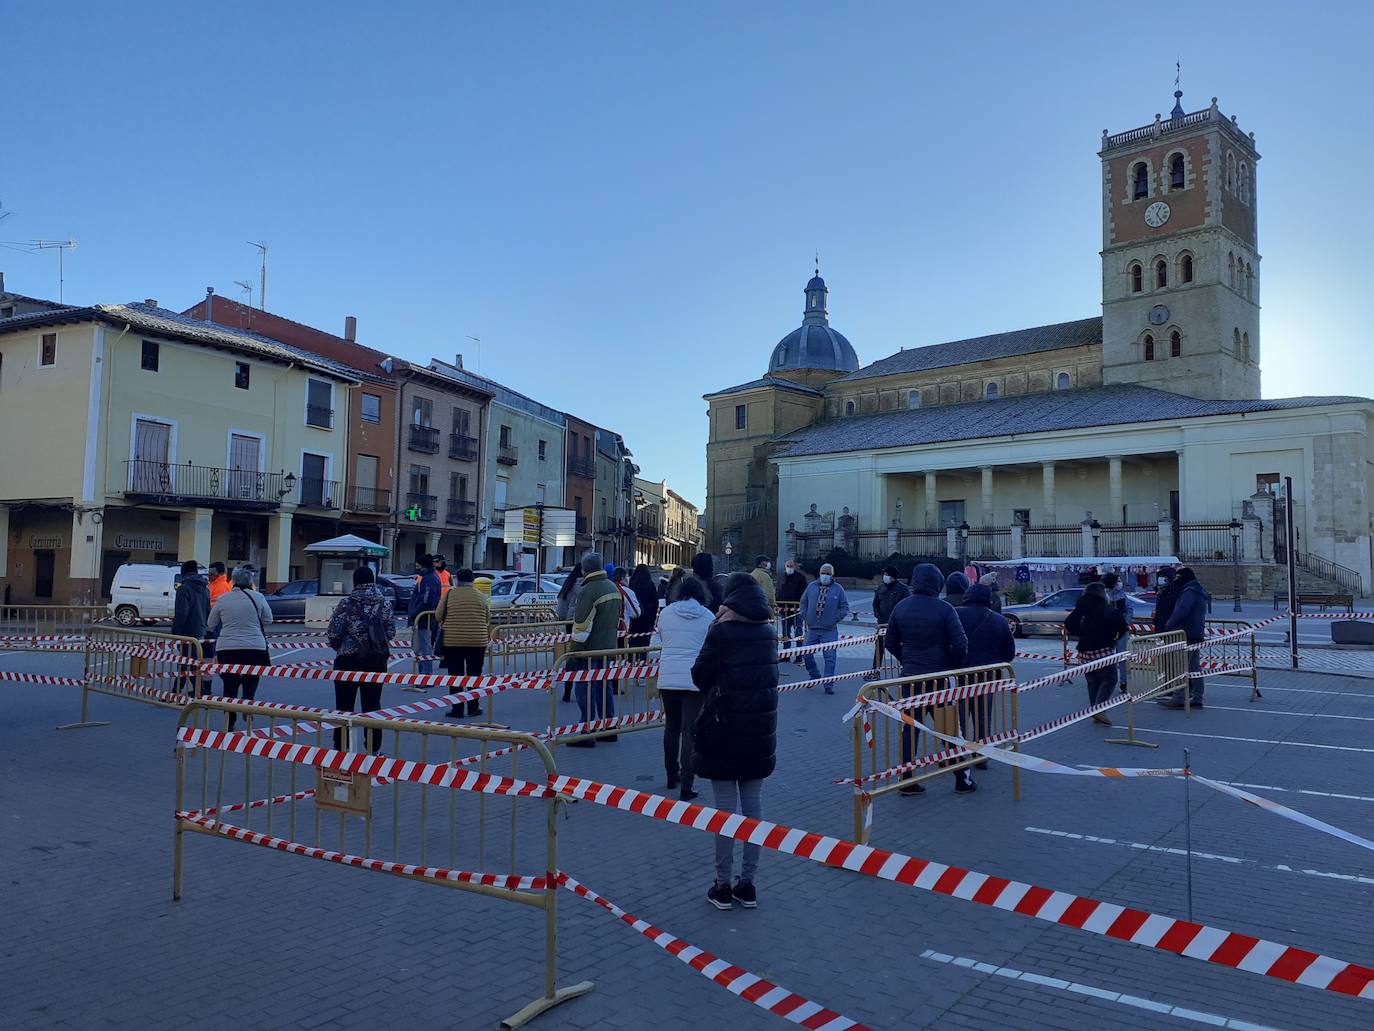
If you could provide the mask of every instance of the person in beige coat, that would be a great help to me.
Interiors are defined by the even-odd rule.
[[[756,566],[752,573],[753,578],[763,591],[770,610],[776,615],[777,608],[775,587],[771,572],[771,560],[766,556],[759,556],[756,560]]]
[[[475,576],[471,569],[463,568],[454,575],[452,588],[443,593],[436,612],[436,622],[441,627],[444,665],[451,676],[477,676],[482,675],[486,651],[491,639],[491,621],[489,604],[484,595],[474,587]],[[464,711],[457,703],[445,714],[451,718],[480,715],[481,709],[480,701],[469,700]]]

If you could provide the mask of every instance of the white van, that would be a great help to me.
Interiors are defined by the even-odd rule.
[[[111,601],[108,607],[117,622],[124,626],[131,626],[148,619],[170,619],[174,614],[176,587],[180,573],[180,566],[129,563],[119,566],[115,573],[111,587]]]

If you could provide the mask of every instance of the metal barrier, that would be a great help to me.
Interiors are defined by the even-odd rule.
[[[860,706],[869,700],[883,702],[901,710],[924,724],[928,715],[932,726],[941,733],[979,740],[1010,741],[1012,750],[1020,750],[1015,740],[1019,708],[1013,668],[1007,663],[915,676],[907,676],[863,684],[858,693]],[[944,774],[969,768],[983,761],[979,755],[947,746],[930,734],[920,734],[917,742],[909,742],[916,730],[891,719],[881,719],[876,726],[870,713],[862,713],[852,721],[855,792],[855,842],[867,844],[871,830],[873,799]],[[1013,799],[1020,800],[1019,770],[1012,769]],[[917,699],[933,693],[940,704],[919,703]]]
[[[5,638],[3,649],[8,651],[27,650],[52,650],[42,648],[41,643],[23,641],[22,638],[71,634],[82,634],[94,624],[110,618],[107,606],[0,605],[0,638]]]
[[[216,700],[190,702],[181,715],[178,728],[173,899],[183,897],[186,831],[207,834],[527,905],[544,911],[544,978],[542,994],[501,1024],[506,1028],[520,1027],[544,1011],[593,990],[592,981],[557,988],[558,809],[574,801],[543,788],[558,775],[550,748],[535,735],[499,729],[373,718],[318,709]],[[510,831],[508,873],[486,873],[488,825]],[[536,847],[541,837],[545,846],[535,876],[518,874],[519,846]],[[528,752],[534,756],[534,779],[519,780],[520,758]],[[499,756],[509,756],[509,777],[490,772],[489,764]],[[241,773],[243,800],[225,803],[225,785],[239,783]],[[324,846],[326,826],[337,815],[337,849]],[[497,795],[510,799],[509,819],[501,812],[488,819],[488,807],[501,810]],[[218,729],[232,718],[240,724],[239,733]],[[366,735],[374,755],[357,752]],[[537,802],[543,802],[543,820],[535,820]],[[251,826],[261,810],[260,831]],[[266,795],[255,798],[255,782]]]
[[[786,647],[792,638],[799,644],[802,635],[799,618],[800,614],[800,602],[786,601],[777,601],[776,606],[775,625],[781,646]]]
[[[1159,744],[1136,738],[1134,730],[1134,708],[1136,704],[1155,699],[1183,687],[1187,698],[1188,666],[1188,653],[1185,635],[1182,631],[1176,630],[1157,634],[1134,637],[1129,642],[1129,659],[1127,689],[1127,737],[1104,739],[1109,743],[1154,747]]]
[[[556,619],[556,613],[552,607],[545,606],[513,607],[492,610],[492,626],[524,624],[532,624],[550,621]]]
[[[611,737],[625,731],[653,729],[664,726],[663,712],[650,706],[658,697],[657,645],[605,650],[566,652],[556,661],[550,686],[549,733],[551,743],[560,745],[575,741]],[[563,687],[571,679],[568,664],[583,662],[590,666],[585,675],[572,683],[574,695],[583,687],[587,711],[585,720],[574,724],[559,724],[558,709]],[[615,709],[613,722],[609,711],[612,705]],[[596,727],[597,723],[610,723],[604,727]]]
[[[1250,681],[1251,689],[1250,701],[1262,698],[1258,683],[1258,651],[1255,633],[1236,633],[1251,628],[1251,624],[1242,620],[1223,620],[1207,620],[1207,626],[1220,628],[1224,635],[1218,639],[1209,639],[1204,642],[1204,647],[1200,654],[1203,664],[1202,672],[1210,676],[1226,676],[1243,678]],[[1209,661],[1217,664],[1211,671],[1206,667]]]
[[[86,645],[81,701],[81,720],[76,723],[61,725],[58,730],[108,725],[109,721],[89,720],[89,697],[92,692],[168,708],[182,708],[186,703],[207,693],[200,666],[203,659],[202,643],[197,639],[149,631],[102,625],[90,628]]]
[[[535,623],[492,626],[492,646],[489,652],[491,672],[505,674],[529,673],[551,669],[568,647],[571,621],[565,620]]]

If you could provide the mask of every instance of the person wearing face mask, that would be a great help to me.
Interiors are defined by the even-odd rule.
[[[834,568],[830,563],[821,565],[818,579],[807,587],[800,602],[800,615],[804,630],[803,646],[834,642],[838,640],[838,624],[849,614],[849,603],[843,587],[834,581]],[[834,676],[838,649],[830,648],[824,651],[824,676],[828,678]],[[804,663],[809,677],[814,680],[821,676],[817,665],[815,652],[804,655]],[[825,694],[834,694],[833,684],[826,683]]]
[[[781,639],[783,647],[788,646],[798,636],[800,620],[798,606],[808,584],[806,576],[799,568],[794,558],[787,558],[784,564],[783,575],[778,582],[776,590],[776,602],[780,604],[781,626]]]
[[[755,568],[752,573],[753,578],[763,591],[771,612],[776,613],[776,596],[774,583],[771,573],[771,560],[766,556],[757,556]]]
[[[892,612],[900,601],[908,597],[909,593],[905,585],[901,583],[897,569],[889,565],[882,570],[881,583],[875,590],[873,600],[873,609],[877,625],[877,636],[872,671],[866,679],[876,679],[883,660],[883,635]]]
[[[1164,566],[1158,570],[1156,583],[1157,591],[1156,604],[1153,620],[1156,633],[1162,633],[1168,623],[1178,599],[1179,589],[1175,589],[1175,572],[1172,567]]]

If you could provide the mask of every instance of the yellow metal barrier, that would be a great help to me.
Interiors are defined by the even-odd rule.
[[[565,652],[554,665],[554,678],[550,686],[549,732],[553,733],[559,726],[610,718],[609,707],[615,706],[614,715],[619,718],[637,716],[642,719],[623,726],[555,737],[551,743],[563,745],[573,741],[610,737],[622,732],[661,728],[664,724],[662,718],[650,718],[659,712],[654,706],[658,698],[658,646],[644,646],[609,650]],[[583,665],[592,669],[606,668],[613,673],[622,666],[625,673],[571,684],[575,695],[577,687],[585,687],[587,714],[585,719],[559,721],[558,710],[565,682],[558,679],[558,674]],[[654,672],[644,672],[643,667],[652,664]]]
[[[323,749],[360,746],[365,738],[390,759],[520,780],[521,756],[528,756],[526,781],[543,784],[558,775],[548,746],[532,734],[498,729],[383,719],[318,710],[294,713],[255,703],[198,700],[181,713],[178,732],[173,900],[182,898],[185,869],[185,834],[191,832],[269,847],[275,851],[331,861],[541,909],[544,914],[543,993],[501,1024],[504,1028],[518,1028],[550,1008],[593,990],[590,980],[563,988],[557,986],[558,809],[572,800],[551,795],[542,799],[506,795],[511,810],[507,821],[500,796],[431,784],[395,770],[395,778],[341,772],[325,765],[319,753],[284,756],[285,748],[250,756],[207,734],[226,727],[232,715],[243,733],[254,733],[281,744],[300,743]],[[498,875],[487,869],[488,832],[509,836],[509,861]],[[533,876],[520,876],[518,862],[522,845],[538,854]],[[243,799],[225,804],[225,784],[242,780]],[[508,772],[490,769],[498,754],[509,756]],[[293,726],[304,714],[313,725],[307,731]],[[488,807],[500,810],[489,820]]]
[[[1188,654],[1185,634],[1176,630],[1158,634],[1132,637],[1129,644],[1127,723],[1127,734],[1125,738],[1105,739],[1109,743],[1153,747],[1158,744],[1137,738],[1134,731],[1134,708],[1136,704],[1156,699],[1183,687],[1187,698],[1188,670]]]
[[[1250,633],[1243,636],[1228,637],[1218,640],[1207,638],[1207,645],[1201,653],[1201,660],[1219,662],[1224,667],[1240,667],[1231,669],[1223,668],[1207,675],[1238,677],[1249,680],[1251,685],[1251,701],[1262,698],[1258,683],[1258,663],[1256,634]],[[1219,628],[1225,635],[1249,628],[1252,624],[1242,620],[1209,620],[1206,626]]]
[[[492,610],[492,626],[520,624],[532,624],[551,621],[557,617],[552,607],[545,606],[513,607]]]
[[[568,641],[546,640],[570,633],[571,620],[492,626],[492,646],[489,652],[491,672],[505,674],[528,673],[551,669],[568,649]],[[535,638],[527,642],[519,638]]]
[[[102,625],[89,628],[86,645],[81,703],[81,721],[58,728],[65,729],[108,725],[108,721],[89,720],[89,695],[98,693],[168,708],[181,708],[188,702],[206,693],[200,666],[203,658],[202,643],[197,639],[155,632]]]
[[[923,675],[907,676],[864,684],[859,691],[860,702],[871,699],[893,705],[941,733],[972,739],[996,738],[1016,732],[1018,711],[1014,669],[1007,663]],[[915,730],[886,717],[867,717],[871,724],[866,730],[864,714],[853,719],[853,777],[856,782],[854,840],[865,845],[871,833],[873,799],[935,777],[969,768],[983,760],[974,753],[897,772],[899,768],[948,750],[950,746],[929,734],[921,734],[914,743]],[[1006,686],[975,697],[933,707],[915,704],[912,700],[945,688],[972,687],[1004,682]],[[1012,768],[1013,799],[1020,799],[1019,770]]]

